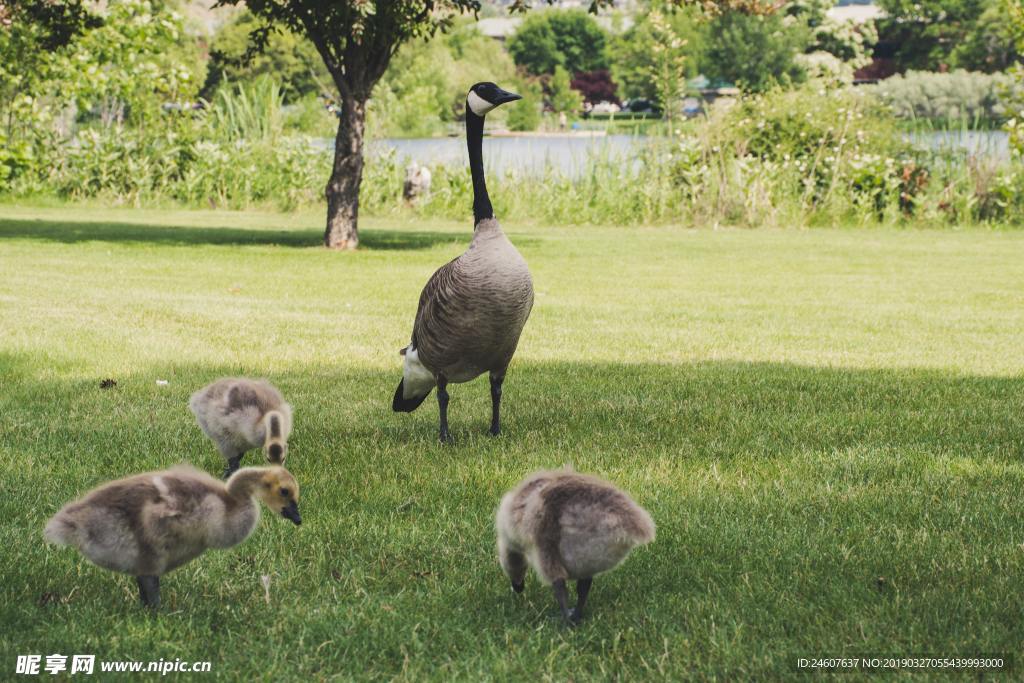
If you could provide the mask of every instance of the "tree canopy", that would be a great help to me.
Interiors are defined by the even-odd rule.
[[[529,16],[508,40],[507,47],[516,64],[534,75],[553,74],[559,66],[571,74],[607,68],[607,59],[605,55],[605,33],[590,14],[581,10],[545,11]]]
[[[261,27],[261,21],[249,11],[243,11],[220,29],[210,45],[210,57],[206,81],[203,87],[203,95],[208,99],[223,82],[255,79],[262,75],[271,76],[280,83],[286,100],[290,102],[311,94],[319,94],[330,84],[331,79],[322,60],[311,42],[288,29],[277,31],[267,36],[266,42],[257,53],[250,49],[250,35]]]
[[[682,44],[676,51],[687,57],[681,61],[684,76],[697,76],[700,57],[704,48],[706,23],[695,9],[685,9],[680,11],[659,13],[660,21],[656,24],[652,20],[652,13],[645,14],[629,29],[609,42],[608,51],[611,63],[613,80],[619,87],[619,96],[625,98],[642,98],[654,101],[659,100],[659,89],[651,74],[660,70],[665,57],[664,53],[657,53],[650,48],[655,40],[676,41]]]
[[[783,18],[778,15],[750,15],[730,13],[718,16],[711,23],[703,67],[705,73],[709,78],[732,82],[751,92],[762,92],[776,84],[799,83],[805,79],[805,72],[796,60],[796,56],[804,52],[811,40],[805,26],[785,26]]]
[[[949,68],[961,68],[991,72],[1004,69],[1015,61],[1018,55],[1002,0],[931,0],[925,3],[914,0],[878,0],[886,15],[879,23],[880,40],[888,45],[899,69],[934,70]]]

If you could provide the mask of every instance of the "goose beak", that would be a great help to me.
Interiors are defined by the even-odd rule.
[[[502,104],[522,99],[522,96],[511,92],[498,89],[497,94],[493,102],[496,107]]]
[[[302,521],[298,506],[295,501],[291,501],[288,506],[282,509],[281,512],[282,516],[291,521],[296,525],[301,525]]]

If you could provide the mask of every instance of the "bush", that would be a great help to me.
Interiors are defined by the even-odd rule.
[[[549,81],[549,94],[551,107],[555,112],[576,113],[582,108],[583,100],[582,95],[571,87],[571,82],[568,72],[560,66],[555,69],[554,74]]]
[[[894,119],[875,101],[861,90],[848,88],[826,89],[817,84],[809,84],[795,91],[775,90],[763,95],[744,98],[739,104],[713,117],[704,134],[705,156],[715,157],[717,166],[730,166],[733,160],[749,160],[748,167],[760,167],[770,178],[768,194],[797,201],[803,211],[829,213],[849,207],[862,210],[869,209],[880,219],[890,210],[912,211],[912,198],[919,188],[906,185],[917,180],[919,175],[902,182],[901,173],[912,161],[911,150],[897,132]]]
[[[511,130],[523,132],[536,130],[540,124],[543,106],[543,93],[540,83],[535,79],[524,78],[519,82],[516,92],[523,96],[522,100],[509,107],[507,123]]]
[[[604,101],[618,104],[620,100],[616,95],[617,86],[612,80],[609,70],[603,69],[590,72],[578,72],[571,81],[571,87],[575,90],[580,92],[585,101],[595,104]]]
[[[992,124],[1005,121],[1010,113],[1009,102],[1020,95],[1020,87],[1011,76],[1004,74],[989,74],[959,70],[949,73],[909,71],[904,75],[896,75],[870,88],[881,100],[891,107],[897,117],[909,120],[926,120],[939,123],[964,122],[971,124],[985,123]]]

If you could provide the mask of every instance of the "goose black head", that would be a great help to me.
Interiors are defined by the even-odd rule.
[[[475,115],[482,117],[501,104],[521,99],[520,95],[506,91],[491,82],[480,82],[471,87],[467,96],[467,106]]]

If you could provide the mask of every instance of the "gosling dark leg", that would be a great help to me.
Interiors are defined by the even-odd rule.
[[[228,479],[233,473],[239,469],[241,460],[245,453],[241,453],[233,458],[228,458],[226,467],[224,473],[224,479]]]
[[[500,432],[500,407],[504,375],[497,375],[491,372],[490,377],[490,386],[492,402],[492,417],[490,431],[491,436],[498,436]]]
[[[577,624],[583,617],[583,612],[592,583],[592,578],[579,579],[576,584],[577,592],[577,604],[573,611],[573,619]]]
[[[138,576],[137,579],[141,601],[144,606],[155,609],[159,607],[160,603],[160,595],[159,576],[145,575],[143,576]]]
[[[448,426],[447,411],[449,400],[449,395],[446,389],[447,381],[444,377],[439,377],[437,384],[437,394],[439,410],[440,427],[439,430],[439,440],[443,443],[448,443],[451,439]]]
[[[552,586],[555,598],[559,606],[565,621],[569,626],[575,626],[576,622],[573,617],[573,612],[568,605],[568,593],[565,580],[560,579],[553,582]]]

